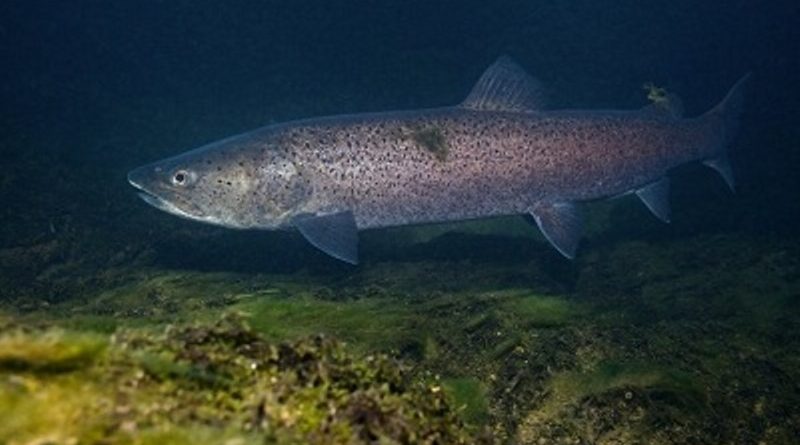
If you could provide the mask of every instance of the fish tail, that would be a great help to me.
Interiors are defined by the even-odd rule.
[[[718,137],[718,143],[711,156],[703,160],[704,164],[716,170],[722,177],[731,190],[735,191],[735,182],[728,156],[728,148],[737,133],[740,119],[744,106],[745,86],[752,74],[748,73],[737,81],[722,101],[706,113],[702,118],[711,122],[721,133]]]

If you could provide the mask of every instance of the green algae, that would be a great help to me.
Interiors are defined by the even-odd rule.
[[[501,307],[513,314],[528,328],[546,328],[563,326],[568,324],[583,313],[583,309],[577,304],[562,297],[538,295],[526,290],[509,290],[502,293],[503,297]]]
[[[287,299],[259,298],[234,306],[245,314],[251,326],[269,338],[280,339],[288,339],[320,332],[326,333],[347,341],[363,349],[390,349],[397,346],[411,337],[419,335],[411,331],[410,327],[413,321],[413,314],[408,308],[404,308],[381,301],[368,300],[347,302],[326,301],[312,298],[297,298]]]
[[[107,408],[112,405],[112,401],[102,387],[96,383],[95,376],[83,372],[46,378],[36,375],[9,373],[5,371],[0,373],[0,416],[3,420],[0,424],[0,442],[11,445],[33,443],[97,443],[103,438],[105,428],[113,422]]]
[[[191,326],[169,328],[159,336],[140,330],[121,331],[110,338],[101,358],[64,369],[55,378],[40,367],[0,369],[0,419],[0,442],[10,444],[49,441],[57,443],[250,443],[267,440],[276,443],[395,443],[399,441],[449,443],[467,443],[472,441],[438,386],[413,379],[402,364],[384,355],[372,355],[360,358],[346,351],[338,341],[318,336],[290,343],[269,343],[236,317],[227,317],[209,327]],[[31,332],[17,335],[16,342],[36,343],[44,333]]]
[[[388,352],[411,365],[408,377],[429,383],[419,390],[443,393],[452,416],[470,432],[470,425],[487,425],[497,441],[514,440],[520,443],[584,441],[602,443],[624,437],[626,442],[672,443],[690,436],[710,438],[703,426],[717,424],[720,437],[734,438],[748,428],[748,437],[791,438],[791,426],[775,426],[797,398],[790,386],[797,376],[791,324],[765,324],[755,331],[752,319],[773,320],[795,304],[789,257],[779,252],[749,262],[736,257],[736,250],[708,242],[698,247],[692,241],[657,252],[646,242],[620,243],[611,251],[585,255],[573,289],[547,279],[548,270],[537,262],[500,265],[476,261],[380,262],[347,274],[276,276],[148,270],[139,272],[100,293],[0,316],[0,331],[59,326],[69,333],[90,331],[108,344],[95,358],[57,373],[14,368],[10,393],[32,382],[36,390],[24,394],[25,400],[70,398],[83,391],[95,406],[116,404],[106,398],[107,385],[102,373],[89,375],[90,368],[126,377],[133,387],[123,394],[122,416],[100,417],[97,432],[117,423],[132,431],[126,438],[131,443],[143,437],[228,441],[269,440],[280,443],[307,443],[309,432],[324,428],[324,419],[314,407],[323,396],[358,405],[358,413],[366,407],[404,405],[406,399],[395,400],[379,392],[324,383],[324,392],[296,373],[274,382],[264,377],[263,386],[294,388],[288,398],[246,398],[244,394],[269,394],[242,383],[242,365],[220,365],[220,361],[238,362],[225,350],[249,344],[226,335],[208,334],[223,313],[238,313],[265,343],[297,345],[321,333],[347,342],[338,347],[353,360]],[[677,268],[676,262],[709,262],[719,256],[729,258],[716,266],[714,277]],[[357,437],[360,430],[348,422],[327,423],[334,438]],[[34,437],[43,437],[60,428],[44,428],[22,415]],[[260,416],[292,423],[271,429],[260,426]],[[675,425],[667,441],[657,441],[658,425]],[[755,292],[776,294],[769,304],[758,305]],[[17,407],[46,412],[46,407],[16,400]],[[74,418],[98,413],[66,407]],[[789,273],[779,287],[765,278]],[[76,374],[96,385],[79,388]],[[732,382],[751,391],[733,391],[723,382]],[[775,337],[783,339],[784,347],[769,346]],[[381,381],[382,377],[361,373],[365,380]],[[749,421],[754,405],[761,414]],[[749,283],[731,279],[733,271]],[[64,438],[76,435],[66,426]],[[596,431],[610,431],[609,436],[598,437]],[[761,389],[757,382],[775,382]],[[778,387],[782,397],[769,396]],[[274,350],[260,351],[274,358]]]
[[[470,424],[479,425],[485,424],[489,419],[489,413],[488,390],[485,384],[474,378],[466,377],[460,378],[449,378],[442,381],[443,388],[452,401],[453,406],[457,408],[461,417]]]
[[[320,287],[307,283],[303,285],[271,281],[256,291],[246,285],[233,285],[226,293],[226,310],[246,319],[252,333],[274,341],[296,341],[322,333],[347,341],[347,352],[368,355],[375,351],[401,351],[406,358],[422,359],[433,365],[461,360],[475,364],[473,374],[451,379],[446,376],[458,369],[443,369],[443,382],[434,385],[438,392],[442,387],[454,409],[453,422],[483,425],[489,422],[488,385],[478,383],[487,377],[480,369],[527,344],[526,336],[513,332],[518,328],[563,326],[579,312],[568,302],[557,303],[558,297],[542,297],[529,290],[518,289],[505,292],[473,293],[445,293],[428,296],[416,296],[405,301],[390,296],[403,292],[408,283],[399,282],[398,287],[357,289]],[[176,390],[176,381],[185,391],[200,388],[213,392],[184,401],[182,405],[198,407],[192,416],[210,420],[219,416],[215,412],[201,414],[217,403],[230,404],[226,391],[231,391],[237,383],[236,373],[223,366],[209,367],[207,362],[220,353],[205,351],[200,362],[187,362],[177,351],[187,351],[187,344],[157,348],[154,340],[165,320],[157,313],[161,306],[168,308],[183,298],[199,301],[216,301],[208,293],[219,291],[229,277],[217,277],[218,283],[192,289],[190,294],[181,288],[183,282],[191,279],[191,274],[176,273],[166,277],[143,280],[138,290],[133,284],[104,294],[102,307],[110,308],[105,315],[83,306],[77,315],[63,322],[72,328],[100,332],[115,330],[112,352],[123,348],[126,366],[161,386],[157,393]],[[196,305],[173,318],[178,322],[193,319],[208,326],[219,311],[219,306]],[[483,353],[470,358],[453,349],[453,332],[460,332],[483,343]],[[144,295],[151,304],[150,310],[154,317],[142,317],[136,310],[136,303]],[[311,389],[297,392],[299,399],[319,404],[319,394]],[[153,403],[137,383],[137,395],[127,395],[145,406]],[[51,307],[48,311],[58,320],[64,313],[75,313],[72,309]],[[478,320],[465,327],[460,318],[451,317],[456,312]],[[303,420],[305,431],[319,428],[321,424]],[[139,297],[110,298],[134,291]],[[180,424],[168,430],[180,437]],[[303,411],[310,409],[306,403],[292,409]],[[381,380],[372,374],[363,376],[365,380]],[[285,411],[291,408],[283,398],[280,404]],[[151,298],[153,288],[158,288],[158,299]],[[186,416],[171,410],[170,418]],[[338,298],[340,292],[351,296],[350,300]],[[492,304],[494,309],[484,312],[480,308]],[[354,431],[347,429],[341,435],[354,435]],[[389,404],[407,403],[400,399]]]
[[[703,406],[707,400],[705,393],[688,374],[666,367],[660,367],[650,364],[606,361],[598,364],[592,369],[585,371],[564,372],[553,377],[549,385],[552,396],[543,410],[547,412],[569,403],[574,403],[591,396],[619,389],[655,391],[674,395],[676,400],[681,400],[695,407]]]
[[[20,330],[15,330],[0,334],[0,370],[30,370],[40,372],[60,372],[73,370],[90,364],[102,354],[107,345],[106,339],[92,334],[68,332],[61,330],[52,330],[32,336]]]
[[[103,316],[126,320],[129,324],[141,319],[140,325],[162,323],[166,321],[172,322],[186,313],[191,317],[201,310],[228,306],[240,298],[246,298],[250,290],[259,280],[243,280],[241,275],[226,273],[203,273],[175,270],[177,271],[147,271],[139,272],[120,285],[103,290],[84,304],[74,308],[72,315],[85,317],[89,324]]]
[[[130,438],[131,443],[135,445],[186,445],[209,444],[236,445],[260,445],[264,443],[264,438],[257,434],[251,433],[244,433],[235,429],[224,430],[203,426],[194,426],[190,428],[167,425],[144,431]]]
[[[559,372],[548,381],[545,392],[546,398],[536,409],[530,410],[519,424],[517,436],[524,443],[539,443],[550,440],[556,443],[675,443],[673,439],[665,438],[663,432],[669,431],[669,435],[683,436],[687,423],[693,424],[692,428],[700,428],[694,422],[711,412],[708,397],[696,378],[670,367],[650,364],[606,360],[597,364],[589,369]]]

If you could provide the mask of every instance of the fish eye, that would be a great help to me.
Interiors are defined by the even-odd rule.
[[[174,185],[185,185],[187,181],[189,176],[187,172],[183,170],[178,170],[173,174],[172,181]]]

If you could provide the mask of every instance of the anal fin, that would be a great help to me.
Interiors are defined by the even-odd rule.
[[[666,176],[659,180],[637,190],[635,193],[653,214],[662,221],[668,223],[670,222],[671,212],[669,201],[669,180]]]
[[[354,265],[358,264],[358,231],[353,213],[350,210],[326,215],[299,215],[292,220],[293,224],[311,244],[331,256]]]
[[[574,203],[568,202],[562,202],[558,203],[537,203],[529,212],[548,241],[564,256],[569,259],[574,259],[576,253],[580,238],[582,226],[582,218],[578,209]]]

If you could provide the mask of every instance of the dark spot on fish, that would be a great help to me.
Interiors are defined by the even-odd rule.
[[[414,141],[423,148],[431,153],[440,161],[445,161],[448,154],[448,148],[445,137],[440,128],[436,127],[429,127],[414,130],[411,136]]]

